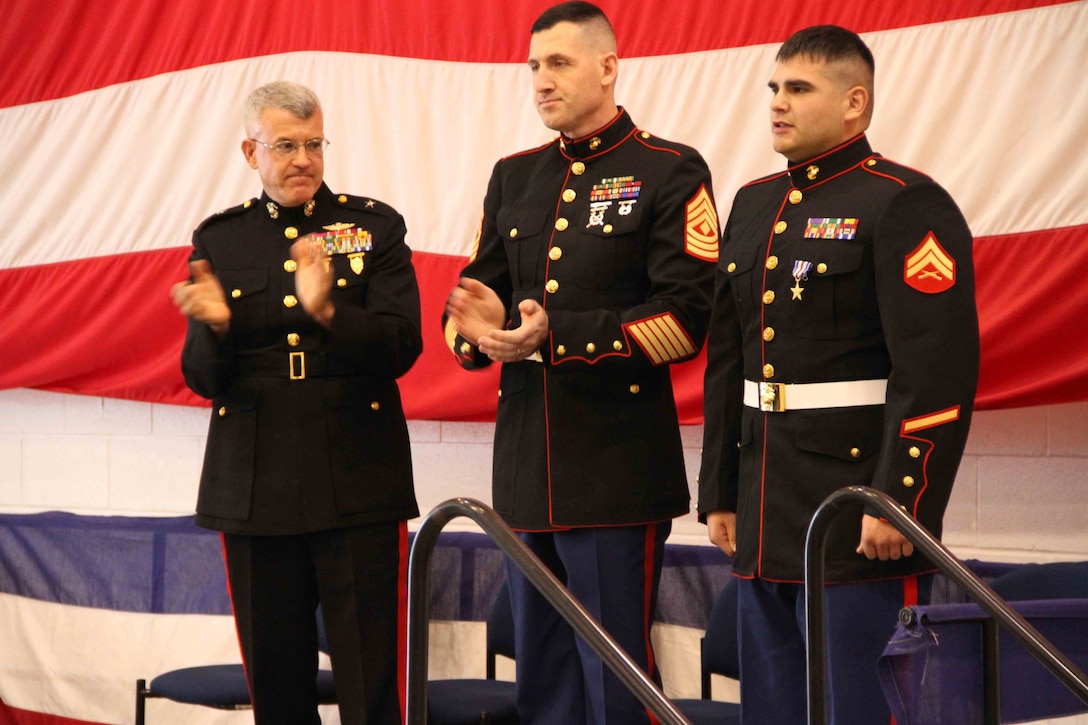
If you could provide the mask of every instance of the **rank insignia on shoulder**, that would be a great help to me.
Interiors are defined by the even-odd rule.
[[[809,218],[805,229],[804,238],[809,239],[828,239],[851,240],[857,236],[858,218]]]
[[[705,261],[716,263],[719,255],[719,224],[715,206],[705,185],[701,185],[695,196],[686,203],[685,234],[685,249],[688,254]]]
[[[955,261],[940,244],[932,232],[928,232],[926,236],[916,249],[906,256],[904,264],[904,280],[910,287],[927,294],[936,294],[950,289],[955,283]]]
[[[483,215],[481,216],[475,232],[469,255],[469,261],[475,261],[478,255],[482,236]]]
[[[343,223],[325,226],[326,233],[316,233],[311,235],[312,243],[320,247],[326,255],[331,256],[341,254],[353,254],[371,251],[373,245],[371,232]]]

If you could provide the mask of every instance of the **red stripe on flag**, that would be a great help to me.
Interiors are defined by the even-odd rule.
[[[0,389],[27,387],[52,391],[168,403],[194,402],[180,375],[180,356],[186,323],[169,298],[169,285],[187,278],[188,247],[85,259],[74,262],[0,270],[0,286],[5,296],[4,324],[0,326],[0,342],[4,363],[0,368]]]
[[[975,239],[974,255],[982,356],[976,409],[990,409],[1057,404],[1088,400],[1088,337],[1081,333],[1088,304],[1088,287],[1085,283],[1085,258],[1083,250],[1088,249],[1088,224],[1069,227]]]
[[[463,257],[413,252],[413,260],[420,286],[423,346],[423,353],[409,372],[401,379],[400,384],[406,415],[411,419],[478,421],[494,421],[498,398],[498,373],[501,366],[497,364],[483,370],[466,371],[457,364],[445,342],[441,319],[449,293],[457,283],[459,273],[466,263]]]
[[[283,0],[256,3],[209,0],[139,0],[75,3],[65,0],[7,0],[0,30],[0,47],[5,49],[0,66],[0,108],[69,96],[97,88],[211,64],[297,51],[340,51],[448,61],[524,63],[531,24],[554,0],[511,3],[500,0],[397,0],[393,2],[349,2],[316,0],[303,6]],[[948,0],[938,3],[906,3],[890,0],[795,0],[723,5],[716,0],[690,0],[670,5],[665,13],[659,4],[611,0],[598,0],[615,24],[622,57],[645,57],[781,42],[793,31],[811,24],[836,23],[863,33],[1062,4],[1071,0]]]
[[[74,719],[10,707],[0,700],[0,725],[105,725],[107,724]]]
[[[185,278],[188,247],[80,260],[61,264],[0,270],[0,287],[5,293],[5,322],[0,328],[4,365],[0,367],[0,388],[26,388],[173,404],[207,405],[188,390],[180,375],[180,352],[186,325],[169,300],[169,285]],[[976,285],[982,346],[982,359],[977,404],[981,410],[1088,400],[1088,336],[1069,334],[1083,327],[1083,311],[1088,308],[1088,285],[1083,285],[1083,264],[1075,250],[1088,248],[1088,225],[981,238],[975,241]],[[461,257],[416,252],[413,258],[420,284],[424,346],[423,355],[401,382],[406,413],[410,419],[477,421],[493,421],[497,402],[498,364],[484,371],[467,372],[454,363],[442,337],[441,316],[447,296],[466,260]],[[673,368],[672,375],[682,422],[701,423],[703,355]]]

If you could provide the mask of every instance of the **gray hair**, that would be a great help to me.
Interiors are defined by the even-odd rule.
[[[318,97],[310,88],[297,83],[286,81],[276,81],[262,86],[252,91],[245,101],[243,109],[243,122],[247,132],[260,121],[261,113],[267,108],[275,108],[285,110],[304,120],[312,117],[321,107]]]

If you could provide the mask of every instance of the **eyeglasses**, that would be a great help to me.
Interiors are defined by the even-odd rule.
[[[249,139],[267,148],[282,157],[291,157],[295,155],[300,147],[305,149],[307,154],[313,156],[321,156],[324,150],[331,142],[326,138],[313,138],[301,143],[290,140],[281,140],[271,144],[260,141],[256,139]]]

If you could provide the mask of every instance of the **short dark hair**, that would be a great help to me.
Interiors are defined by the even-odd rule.
[[[561,22],[569,22],[580,25],[592,21],[603,21],[611,31],[612,26],[604,12],[594,4],[580,0],[571,0],[551,7],[544,11],[537,19],[531,27],[531,35],[550,29]]]
[[[796,32],[783,43],[775,57],[778,62],[788,61],[798,56],[804,56],[814,60],[826,62],[853,59],[858,59],[864,62],[871,73],[875,71],[875,63],[872,53],[864,42],[856,33],[836,25],[820,25],[809,27]]]

